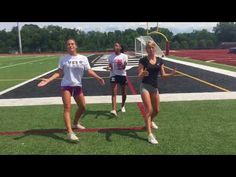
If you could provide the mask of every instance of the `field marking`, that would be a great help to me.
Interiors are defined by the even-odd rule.
[[[86,57],[90,57],[96,54],[88,54],[90,55],[85,55]]]
[[[185,65],[190,66],[204,70],[210,71],[216,73],[225,75],[233,77],[236,77],[236,72],[231,71],[223,69],[213,67],[200,64],[192,63],[193,62],[181,61],[179,60],[166,57],[163,57],[164,60],[172,62],[181,64]]]
[[[90,62],[93,63],[98,59],[101,58],[101,55],[99,55],[99,56],[95,58],[95,59]]]
[[[30,61],[26,62],[23,62],[11,65],[4,66],[0,67],[0,69],[3,69],[17,66],[26,64],[31,63],[39,62],[42,61],[47,60],[50,58],[48,57],[43,59]]]
[[[24,59],[25,60],[39,58],[43,58],[48,57],[46,58],[53,57],[57,57],[55,56],[34,56],[36,57],[32,57],[24,58],[26,57],[17,58],[13,58],[9,60],[5,60],[1,61],[1,60],[0,58],[0,63],[3,62],[9,61],[7,62],[20,60]]]
[[[190,75],[182,72],[180,71],[176,71],[176,72],[192,79],[200,82],[210,86],[226,92],[232,92],[229,90],[224,88],[211,83],[206,81]],[[169,69],[170,70],[174,70],[172,68],[165,66],[165,68]]]
[[[0,79],[0,82],[4,82],[19,81],[24,81],[29,79],[30,78],[26,79],[23,79],[25,78],[21,79],[20,78],[18,79]],[[82,80],[95,79],[92,77],[83,77]],[[172,77],[183,77],[183,75],[179,74],[177,74]],[[105,77],[100,77],[104,79],[109,79],[110,77],[111,76],[107,76]],[[131,78],[135,78],[139,76],[135,75],[133,76],[128,76]],[[34,80],[38,81],[36,80],[41,81],[41,79],[39,78]],[[54,79],[57,80],[62,80],[62,78],[56,78],[58,79]],[[162,76],[158,76],[159,78]]]
[[[29,57],[22,56],[16,57],[18,56],[15,57],[10,57],[11,59],[6,58],[6,60],[0,59],[0,63],[3,62],[8,61],[12,61],[24,59],[28,60],[29,59],[42,58],[46,56],[27,56]],[[50,57],[52,56],[48,56],[46,57]]]
[[[160,98],[161,102],[165,102],[186,101],[194,101],[215,100],[236,100],[236,93],[235,91],[233,92],[211,92],[189,93],[170,93],[160,94]],[[42,98],[31,98],[9,99],[0,99],[0,107],[7,107],[24,106],[28,106],[49,105],[63,105],[61,97],[44,97]],[[111,97],[112,96],[109,95],[105,96],[85,96],[86,104],[98,104],[103,103],[111,104]],[[137,94],[133,95],[127,95],[127,103],[141,103],[142,101],[140,94]],[[122,96],[118,94],[117,99],[117,103],[121,103],[122,101]],[[73,98],[72,100],[72,104],[76,105],[76,103]]]
[[[216,60],[206,60],[208,61],[204,61],[207,62],[214,62]]]
[[[8,92],[24,85],[30,82],[36,80],[34,79],[38,79],[43,76],[53,72],[57,70],[58,68],[51,70],[47,72],[37,76],[33,78],[21,83],[7,89],[0,92],[0,95],[2,95]]]

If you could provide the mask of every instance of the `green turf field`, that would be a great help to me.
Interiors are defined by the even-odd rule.
[[[0,91],[1,91],[8,88],[25,81],[37,76],[41,74],[56,68],[59,58],[58,56],[31,56],[11,57],[7,56],[9,57],[0,57]]]
[[[232,154],[236,155],[236,121],[235,117],[236,113],[236,100],[226,100],[224,101],[202,101],[180,102],[165,102],[161,103],[161,111],[157,120],[159,126],[159,130],[155,130],[154,132],[158,139],[160,145],[152,145],[147,142],[145,131],[121,131],[89,133],[80,133],[80,141],[78,144],[67,142],[65,134],[61,133],[39,135],[15,136],[0,136],[0,154],[74,154],[78,155],[83,154]],[[40,106],[18,107],[0,107],[0,131],[10,131],[36,129],[64,128],[62,116],[62,108],[59,104],[58,106]],[[132,103],[127,104],[127,113],[123,113],[119,112],[119,119],[114,118],[109,115],[110,104],[99,104],[87,105],[87,112],[82,120],[83,124],[89,128],[143,126],[143,121],[136,104]],[[75,104],[72,111],[75,112]]]
[[[209,66],[213,67],[227,70],[236,72],[236,68],[235,66],[231,66],[229,65],[223,64],[212,62],[207,62],[199,60],[188,58],[179,57],[173,56],[169,56],[169,58],[171,58],[183,61],[190,62],[198,64],[203,64],[201,65]]]
[[[1,56],[0,59],[0,91],[2,91],[8,88],[28,80],[54,69],[58,66],[58,63],[60,56],[48,56],[44,55],[46,56]],[[87,54],[82,54],[85,55]]]

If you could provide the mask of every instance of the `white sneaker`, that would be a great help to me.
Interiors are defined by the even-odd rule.
[[[157,129],[158,129],[158,126],[154,123],[156,122],[151,121],[153,122],[151,122],[152,128]]]
[[[79,139],[75,134],[73,131],[72,133],[68,133],[67,135],[69,140],[74,141],[79,141]]]
[[[150,134],[148,137],[148,141],[152,144],[158,144],[158,142],[153,134]]]
[[[113,110],[109,112],[115,116],[117,116],[117,114],[116,110]]]
[[[83,129],[87,129],[79,123],[75,125],[73,125],[73,128]]]
[[[123,113],[127,111],[126,110],[125,107],[122,107],[121,110]]]

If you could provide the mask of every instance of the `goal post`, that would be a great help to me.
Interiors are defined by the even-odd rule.
[[[168,56],[169,55],[170,47],[170,42],[167,37],[166,35],[159,31],[159,26],[157,21],[157,23],[156,30],[154,31],[149,32],[148,22],[149,23],[148,21],[147,23],[147,35],[158,35],[162,36],[165,40],[166,41],[165,50],[165,55]]]
[[[164,53],[156,43],[151,36],[140,36],[136,38],[135,39],[135,56],[142,57],[147,56],[146,47],[146,43],[150,40],[154,41],[156,45],[156,56],[160,57],[164,57],[165,55]]]

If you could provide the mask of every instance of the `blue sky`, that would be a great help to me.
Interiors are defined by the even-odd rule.
[[[120,30],[124,30],[129,28],[134,29],[141,27],[146,28],[146,22],[60,22],[31,22],[23,23],[25,22],[20,22],[20,26],[22,26],[25,24],[35,24],[41,27],[51,25],[56,25],[69,28],[73,28],[80,29],[86,32],[94,30],[95,31],[99,31],[104,32],[104,31],[108,32],[109,31]],[[178,33],[187,32],[191,32],[195,30],[207,29],[208,31],[212,31],[213,27],[216,26],[217,22],[159,22],[159,27],[167,28],[175,34]],[[16,22],[0,22],[0,30],[6,29],[7,31],[11,30],[13,26],[16,26]],[[149,27],[153,27],[157,25],[157,23],[149,22]]]

